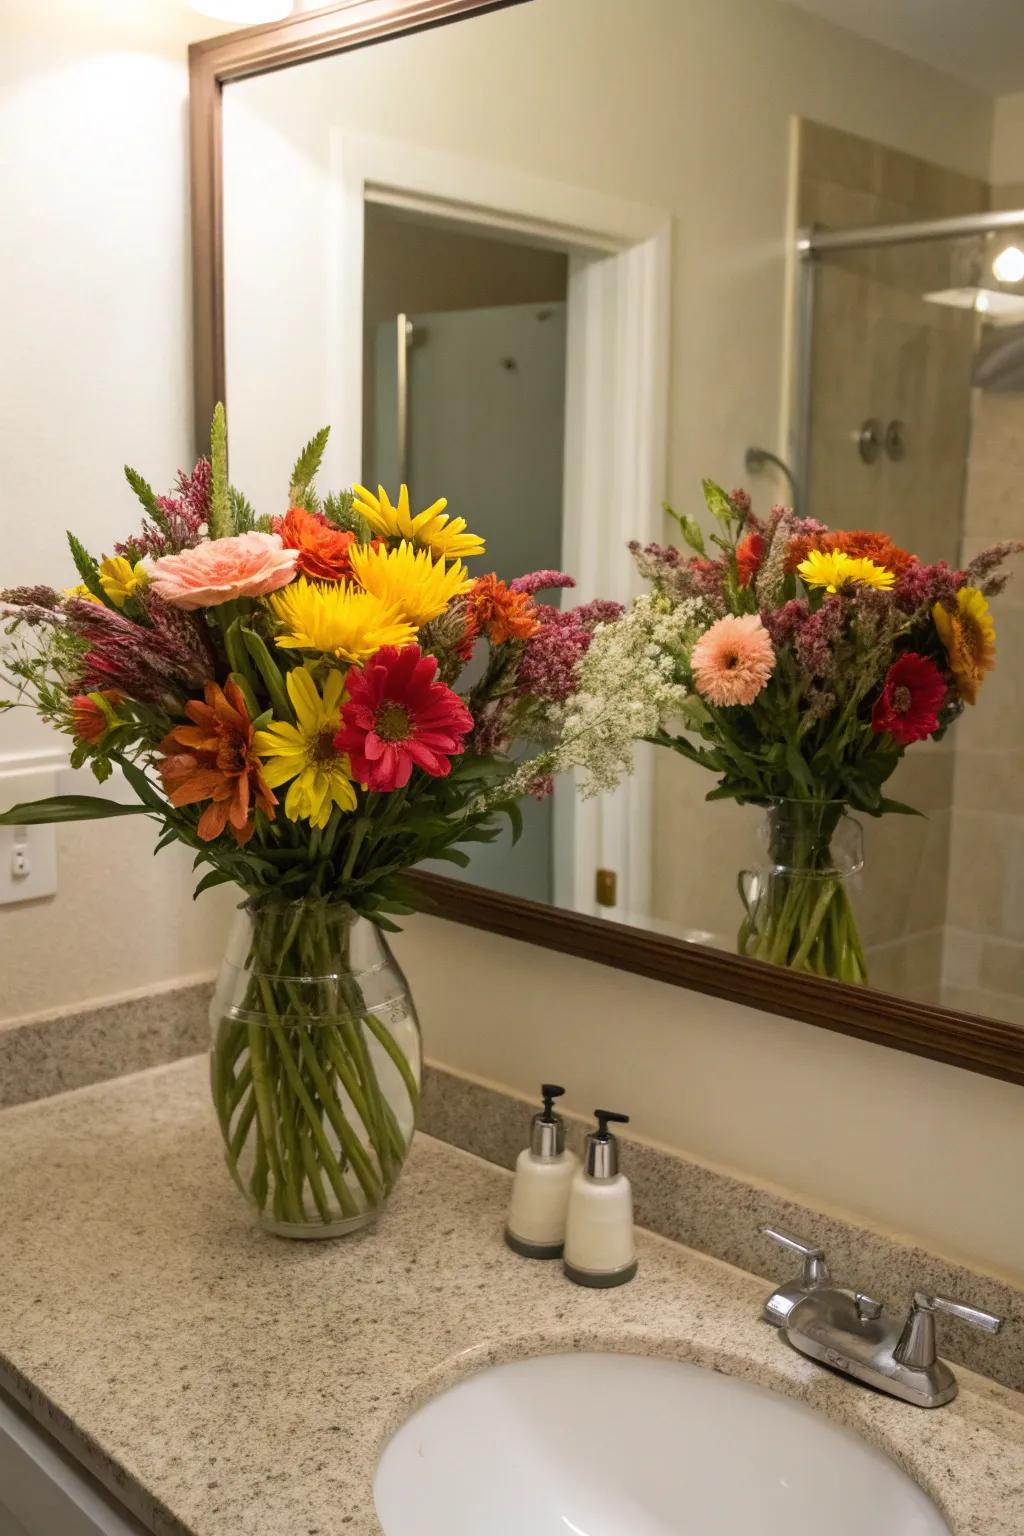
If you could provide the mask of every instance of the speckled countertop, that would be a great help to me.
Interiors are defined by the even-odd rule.
[[[956,1536],[1019,1536],[1024,1529],[1024,1397],[961,1371],[961,1396],[948,1407],[930,1414],[869,1392],[816,1367],[757,1319],[765,1282],[660,1239],[641,1234],[639,1277],[620,1291],[590,1292],[571,1288],[554,1265],[530,1264],[511,1255],[500,1241],[509,1175],[439,1142],[420,1137],[395,1197],[375,1232],[324,1244],[293,1244],[260,1235],[223,1170],[207,1097],[205,1059],[190,1060],[3,1112],[0,1123],[0,1381],[154,1532],[215,1536],[380,1536],[370,1489],[379,1448],[414,1406],[486,1362],[580,1346],[667,1354],[723,1369],[800,1398],[887,1450],[936,1500]]]

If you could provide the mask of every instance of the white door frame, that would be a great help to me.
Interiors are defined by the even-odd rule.
[[[331,442],[331,457],[340,465],[361,463],[364,210],[367,200],[423,214],[456,228],[504,232],[529,243],[569,253],[563,559],[577,579],[579,601],[602,595],[627,603],[639,588],[624,549],[628,541],[655,538],[666,490],[667,452],[670,219],[666,212],[520,173],[513,168],[427,150],[411,144],[333,129],[330,144],[331,200],[329,268],[338,278],[329,284],[327,382],[330,398],[346,403]],[[613,795],[581,802],[568,785],[555,795],[555,904],[593,915],[619,917],[650,914],[653,822],[653,753],[646,753],[633,776]],[[603,866],[617,873],[616,906],[597,906],[594,873]]]

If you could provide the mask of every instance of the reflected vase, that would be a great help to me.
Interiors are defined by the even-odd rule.
[[[373,1221],[396,1184],[412,1140],[420,1094],[421,1044],[418,1022],[405,980],[380,930],[345,904],[313,900],[293,903],[248,903],[239,910],[220,972],[212,1005],[211,1087],[230,1174],[266,1231],[291,1238],[328,1238],[350,1233]]]
[[[779,800],[768,806],[762,828],[763,855],[755,869],[745,870],[739,876],[739,889],[746,911],[738,936],[738,953],[773,964],[857,985],[868,981],[853,900],[864,859],[862,825],[848,815],[843,802]]]

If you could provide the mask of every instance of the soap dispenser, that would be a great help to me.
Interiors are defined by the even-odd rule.
[[[553,1111],[553,1102],[564,1095],[565,1089],[555,1084],[543,1084],[542,1088],[543,1110],[532,1118],[530,1145],[522,1151],[517,1161],[510,1210],[505,1235],[508,1246],[521,1256],[537,1259],[555,1259],[562,1256],[570,1186],[579,1165],[577,1156],[565,1147],[565,1128],[563,1119]]]
[[[574,1176],[571,1187],[564,1250],[564,1272],[576,1284],[597,1288],[610,1288],[629,1282],[637,1272],[631,1185],[619,1169],[618,1141],[608,1128],[610,1123],[628,1124],[629,1116],[596,1109],[597,1129],[587,1135],[584,1163]]]

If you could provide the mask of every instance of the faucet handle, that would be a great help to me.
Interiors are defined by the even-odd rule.
[[[761,1233],[782,1247],[803,1257],[804,1263],[800,1284],[803,1289],[811,1289],[830,1283],[831,1276],[822,1247],[810,1244],[779,1229],[767,1226],[760,1228]]]
[[[914,1296],[908,1317],[893,1353],[898,1362],[913,1369],[927,1369],[934,1365],[937,1357],[935,1335],[934,1314],[938,1311],[958,1318],[993,1335],[1000,1331],[1004,1319],[954,1299],[917,1291]]]

